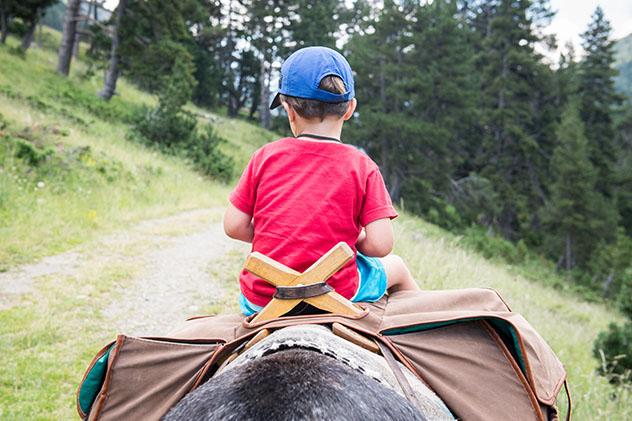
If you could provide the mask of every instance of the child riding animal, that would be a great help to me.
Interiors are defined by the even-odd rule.
[[[378,167],[365,153],[341,141],[342,124],[352,117],[356,108],[352,71],[346,59],[336,51],[323,47],[308,47],[294,52],[284,63],[281,70],[280,90],[271,104],[271,110],[281,105],[285,109],[293,135],[265,145],[253,154],[236,187],[230,195],[230,204],[224,216],[225,232],[232,238],[252,243],[252,249],[298,271],[303,271],[334,245],[341,241],[345,242],[357,253],[356,258],[329,279],[328,284],[344,297],[355,302],[376,302],[388,291],[417,290],[418,286],[401,258],[391,254],[393,243],[391,220],[397,216]],[[240,308],[248,316],[259,311],[269,302],[275,291],[274,287],[243,270],[240,276]]]

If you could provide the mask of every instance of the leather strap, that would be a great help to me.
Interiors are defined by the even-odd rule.
[[[389,348],[380,341],[376,340],[377,345],[378,345],[383,356],[390,368],[409,402],[417,409],[421,417],[420,421],[428,421],[423,415],[423,411],[411,386],[394,356]]]
[[[290,286],[280,286],[276,288],[276,292],[273,298],[282,299],[303,299],[319,296],[334,290],[333,288],[324,282],[310,284],[312,285]]]
[[[568,403],[568,407],[567,412],[566,421],[570,421],[572,417],[572,400],[567,380],[564,381],[564,386],[567,397]]]

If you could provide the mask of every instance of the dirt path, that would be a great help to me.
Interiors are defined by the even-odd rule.
[[[204,209],[184,212],[170,217],[144,221],[127,230],[106,236],[69,252],[45,258],[38,263],[22,266],[0,275],[0,310],[19,304],[20,297],[26,294],[37,294],[37,282],[40,277],[84,277],[87,269],[120,266],[131,268],[131,275],[118,284],[112,294],[113,298],[110,303],[102,303],[102,312],[113,330],[135,335],[157,335],[165,333],[191,315],[201,313],[204,308],[226,299],[226,289],[210,274],[217,265],[221,266],[224,256],[246,255],[248,246],[226,238],[221,225],[221,209]]]

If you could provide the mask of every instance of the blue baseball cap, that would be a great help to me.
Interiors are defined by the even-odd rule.
[[[327,47],[317,46],[300,49],[293,53],[282,65],[279,91],[270,105],[270,109],[275,109],[281,104],[280,94],[299,98],[316,100],[329,103],[339,103],[354,99],[354,82],[351,68],[348,62],[341,54]],[[337,94],[318,88],[323,77],[334,75],[341,78],[346,89],[345,93]]]

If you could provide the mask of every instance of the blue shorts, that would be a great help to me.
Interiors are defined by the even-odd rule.
[[[352,302],[374,302],[379,300],[385,294],[387,287],[387,278],[384,266],[379,258],[366,256],[358,252],[356,257],[356,261],[359,277],[359,282],[358,289],[351,299]],[[240,307],[242,312],[246,317],[262,310],[262,307],[256,305],[249,302],[244,295],[240,292],[239,301]]]

